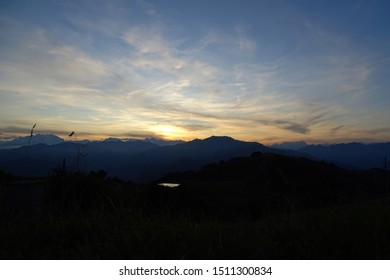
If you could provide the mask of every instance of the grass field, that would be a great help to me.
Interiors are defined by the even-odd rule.
[[[218,216],[193,216],[169,211],[151,212],[141,207],[122,206],[115,209],[109,207],[87,211],[74,210],[60,211],[48,210],[43,217],[33,219],[15,218],[8,220],[3,218],[0,229],[0,259],[7,259],[390,259],[390,244],[388,240],[390,233],[390,202],[387,198],[304,211],[270,214],[260,219],[254,220],[246,217],[225,219]]]

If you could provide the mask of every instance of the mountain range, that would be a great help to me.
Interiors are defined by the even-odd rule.
[[[86,171],[103,169],[107,171],[109,176],[117,176],[123,179],[141,182],[152,181],[170,172],[177,172],[189,170],[198,170],[203,166],[210,163],[224,161],[234,157],[250,155],[254,152],[271,153],[328,161],[352,169],[384,168],[385,159],[390,157],[390,143],[366,144],[354,143],[331,145],[309,145],[303,142],[286,143],[283,145],[268,147],[256,142],[244,142],[225,136],[213,136],[202,140],[198,139],[186,142],[180,141],[168,141],[152,138],[143,140],[110,138],[103,141],[65,141],[59,137],[51,134],[45,135],[38,134],[32,137],[30,145],[27,146],[30,137],[20,137],[6,143],[0,141],[0,170],[23,176],[45,176],[54,169],[64,169]]]
[[[33,135],[30,139],[30,136],[26,136],[16,137],[15,139],[7,141],[0,141],[0,150],[3,149],[11,149],[29,145],[42,144],[52,145],[59,144],[64,142],[64,139],[61,138],[56,135],[52,134],[35,134],[37,135]]]
[[[36,134],[31,137],[29,136],[25,136],[17,137],[12,140],[5,141],[0,140],[0,150],[5,149],[12,149],[30,145],[41,144],[52,145],[64,143],[65,141],[64,139],[56,135],[52,134]],[[146,138],[141,141],[155,144],[159,146],[166,146],[179,144],[185,142],[180,140],[168,140],[153,138]],[[100,141],[80,140],[82,141],[72,141],[74,142],[86,144],[86,143],[99,142],[135,142],[141,140],[128,138],[125,139],[119,138],[110,137]]]
[[[358,143],[336,144],[327,146],[323,145],[309,145],[296,151],[299,152],[309,154],[318,159],[336,163],[345,167],[361,169],[378,168],[387,168],[387,160],[390,159],[390,142],[386,143],[366,144]]]
[[[6,149],[0,150],[0,169],[17,175],[32,176],[46,176],[51,170],[64,168],[68,169],[85,171],[103,169],[107,171],[110,176],[117,176],[123,179],[139,181],[151,181],[170,171],[183,171],[189,169],[197,169],[210,162],[225,160],[235,156],[246,156],[255,151],[265,151],[272,150],[256,142],[243,142],[227,137],[212,137],[202,140],[197,139],[189,142],[160,146],[145,140],[131,141],[108,141],[72,142],[68,141],[52,145],[40,144],[25,146],[14,149]]]
[[[286,142],[269,146],[272,148],[287,150],[293,150],[299,153],[310,156],[315,159],[331,162],[350,169],[384,168],[390,158],[390,142],[384,143],[376,143],[366,144],[354,142],[350,143],[330,144],[332,145],[326,144],[310,145],[302,141],[296,142]]]

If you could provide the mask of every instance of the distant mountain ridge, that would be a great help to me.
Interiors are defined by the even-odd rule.
[[[142,140],[109,138],[104,141],[65,141],[60,138],[46,135],[42,136],[34,135],[36,141],[40,140],[46,143],[34,144],[28,146],[24,143],[21,147],[12,149],[0,149],[0,170],[10,172],[16,175],[35,176],[45,176],[55,168],[63,168],[86,171],[103,169],[107,171],[110,176],[117,176],[123,179],[142,182],[151,181],[169,172],[177,172],[189,170],[196,170],[207,164],[223,161],[237,156],[248,156],[254,152],[266,152],[295,157],[303,157],[331,162],[340,166],[358,169],[383,168],[385,158],[390,159],[390,143],[372,144],[367,145],[358,143],[340,144],[327,146],[321,145],[305,145],[301,142],[291,143],[296,146],[300,145],[305,147],[295,150],[276,149],[268,147],[256,142],[244,142],[225,136],[213,136],[202,140],[198,139],[187,142],[180,141],[176,144],[171,141],[160,140],[152,141],[148,139]],[[22,143],[27,140],[23,138],[16,138],[14,144]]]
[[[34,134],[30,140],[30,136],[21,136],[11,140],[5,141],[0,141],[0,149],[11,149],[26,146],[30,143],[30,145],[43,144],[49,145],[53,145],[63,143],[66,141],[64,139],[54,134]],[[105,139],[96,141],[97,140],[87,140],[71,141],[79,143],[86,144],[94,142],[137,142],[141,141],[150,143],[155,144],[159,146],[167,146],[179,144],[185,142],[181,140],[167,140],[155,138],[146,138],[142,140],[138,139],[126,139],[120,138],[110,137]]]
[[[53,145],[63,143],[64,139],[61,138],[56,135],[52,134],[36,134],[31,137],[31,139],[30,140],[30,136],[24,136],[18,137],[12,140],[6,141],[0,141],[0,149],[1,147],[10,148],[15,148],[23,146],[27,146],[30,142],[30,145],[41,144]]]
[[[304,141],[294,141],[292,142],[284,142],[276,144],[270,145],[269,147],[277,149],[295,150],[298,150],[303,148],[309,145]]]
[[[160,146],[169,146],[179,144],[185,143],[185,141],[179,140],[167,140],[155,138],[145,138],[144,141],[147,142],[154,144],[156,144]]]
[[[256,142],[242,142],[229,137],[218,137],[214,136],[203,140],[196,139],[192,141],[171,145],[160,146],[143,140],[133,141],[92,141],[85,143],[72,142],[68,141],[53,145],[39,144],[28,147],[24,146],[16,149],[0,150],[0,169],[19,175],[36,176],[45,176],[52,168],[60,168],[64,165],[71,170],[80,169],[84,171],[102,169],[107,170],[110,176],[118,176],[124,179],[129,179],[139,181],[151,181],[171,171],[182,171],[190,169],[197,169],[208,163],[227,159],[237,156],[245,156],[257,151],[266,151],[270,149]]]
[[[308,144],[303,141],[298,141],[294,142],[286,142],[270,145],[270,148],[288,151],[295,151],[313,159],[323,160],[337,164],[340,166],[353,169],[383,168],[385,160],[390,160],[390,142],[384,143],[373,143],[365,144],[356,142],[333,144]]]
[[[309,145],[296,151],[305,153],[319,159],[342,164],[360,169],[379,168],[384,168],[384,160],[390,160],[390,142],[385,143],[365,144],[353,142],[354,143],[347,143],[328,145],[329,146],[321,145]]]

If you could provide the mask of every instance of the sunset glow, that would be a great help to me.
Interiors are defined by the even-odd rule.
[[[38,123],[35,133],[52,133],[66,136],[71,131],[78,131],[79,138],[98,139],[109,137],[138,138],[153,137],[188,140],[216,135],[226,135],[243,140],[267,143],[302,140],[314,143],[363,141],[376,142],[390,140],[389,79],[390,68],[389,5],[386,1],[320,1],[313,5],[311,1],[151,1],[3,1],[0,5],[0,140],[28,134],[33,123]]]
[[[153,126],[152,131],[164,139],[169,140],[180,139],[187,135],[188,133],[188,132],[178,128],[174,126],[168,125],[158,125],[154,127]]]

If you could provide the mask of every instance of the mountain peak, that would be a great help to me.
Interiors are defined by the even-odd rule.
[[[228,136],[213,136],[206,138],[201,141],[210,142],[226,142],[224,143],[230,142],[234,142],[238,141]]]

